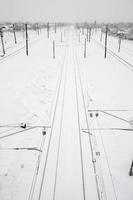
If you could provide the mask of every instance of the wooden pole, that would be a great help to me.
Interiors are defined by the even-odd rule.
[[[82,27],[82,35],[84,35],[84,27]]]
[[[25,24],[23,24],[22,27],[23,39],[25,39]]]
[[[89,30],[87,26],[87,43],[88,41],[88,34]]]
[[[13,28],[14,40],[15,44],[17,44],[16,34],[15,29],[15,25],[13,23]]]
[[[102,43],[102,39],[103,33],[101,28],[101,35],[100,40]]]
[[[5,50],[3,37],[3,32],[1,27],[0,31],[1,43],[2,45],[3,55],[5,55]]]
[[[61,44],[62,42],[62,31],[61,33]]]
[[[129,176],[133,176],[133,161],[132,161],[129,173]]]
[[[49,23],[47,23],[47,36],[49,39]]]
[[[53,39],[53,59],[55,59],[55,41]]]
[[[28,31],[27,24],[25,24],[25,28],[26,36],[26,55],[28,56],[29,55],[28,46]]]
[[[80,30],[79,33],[78,41],[80,44]]]
[[[107,42],[108,30],[108,26],[106,26],[105,37],[105,49],[104,58],[106,58],[107,54]]]
[[[57,30],[56,24],[55,22],[55,27],[54,31],[55,29],[55,35],[56,33],[56,28]]]
[[[86,58],[86,40],[85,38],[84,47],[84,58]]]
[[[121,48],[121,36],[119,36],[118,41],[118,52],[120,52]]]
[[[39,37],[40,32],[39,28],[39,24],[37,22],[37,33]]]
[[[89,33],[89,43],[91,40],[91,28],[90,26]]]

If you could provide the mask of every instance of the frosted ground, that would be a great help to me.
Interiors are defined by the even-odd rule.
[[[49,40],[45,29],[38,35],[34,32],[29,32],[29,56],[25,55],[25,46],[23,34],[17,33],[18,44],[13,44],[13,35],[6,33],[5,36],[6,56],[0,58],[0,125],[7,125],[9,126],[0,128],[0,200],[33,200],[41,199],[74,200],[89,199],[94,200],[98,199],[96,181],[97,177],[100,199],[116,200],[133,200],[133,178],[129,176],[130,167],[133,157],[133,132],[119,129],[132,129],[131,122],[133,119],[133,96],[132,92],[133,78],[133,70],[131,66],[126,65],[107,53],[107,59],[104,59],[104,49],[96,43],[104,44],[104,35],[102,43],[100,40],[100,30],[92,35],[91,42],[87,42],[87,55],[84,60],[84,44],[85,34],[81,36],[79,43],[79,32],[72,27],[65,27],[67,28],[57,29],[56,35],[52,29]],[[118,53],[118,39],[109,36],[108,41],[108,48],[133,65],[133,45],[132,41],[122,41],[121,52]],[[18,132],[24,130],[18,126],[23,122],[30,126],[42,126],[33,129],[18,133]],[[89,139],[91,140],[94,154],[97,175],[94,174]],[[120,111],[109,111],[110,114],[118,116],[124,121],[110,115],[100,112],[89,112],[87,111],[92,110],[122,110]],[[42,133],[43,126],[51,126],[46,129],[47,134],[44,137]],[[13,148],[35,148],[31,150],[13,150]],[[55,40],[55,59],[53,59],[53,40]],[[41,143],[44,142],[44,147],[40,150]],[[17,133],[7,137],[2,137],[13,133]],[[120,128],[114,131],[109,128]],[[88,131],[87,121],[89,125],[89,136]],[[16,55],[11,54],[16,50]],[[61,31],[63,36],[61,42]],[[18,50],[24,46],[23,50]],[[90,118],[90,113],[94,116]],[[98,113],[98,118],[94,115]],[[45,174],[43,175],[45,165]],[[34,182],[36,176],[35,186]]]

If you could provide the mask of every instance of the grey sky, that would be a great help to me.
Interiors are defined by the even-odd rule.
[[[0,0],[0,21],[23,21],[27,20],[32,21],[66,21],[70,22],[81,21],[94,21],[95,19],[100,22],[105,21],[105,22],[124,21],[133,21],[133,0]]]

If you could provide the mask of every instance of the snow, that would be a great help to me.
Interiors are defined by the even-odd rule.
[[[104,59],[104,49],[99,46],[94,40],[100,42],[100,31],[93,34],[91,42],[87,42],[87,56],[84,60],[84,43],[85,35],[81,35],[81,42],[78,41],[78,32],[72,27],[67,27],[57,30],[57,34],[51,31],[49,40],[44,29],[39,36],[34,32],[29,32],[30,39],[29,50],[29,56],[25,56],[25,49],[23,49],[16,55],[0,59],[0,90],[1,94],[0,103],[0,125],[11,124],[20,125],[21,122],[25,122],[30,126],[51,126],[47,131],[43,152],[32,150],[12,150],[7,148],[22,147],[22,148],[35,147],[39,148],[44,137],[42,134],[42,128],[37,128],[8,137],[1,138],[1,136],[20,131],[21,127],[8,127],[0,128],[0,199],[5,200],[24,200],[28,199],[34,173],[39,156],[41,155],[41,160],[34,192],[33,197],[34,200],[38,200],[42,176],[46,159],[50,136],[52,134],[50,146],[42,188],[41,199],[49,200],[53,198],[54,186],[55,188],[55,199],[62,200],[83,199],[83,181],[82,177],[84,176],[85,190],[86,199],[94,200],[98,199],[97,194],[96,185],[88,133],[83,132],[82,129],[87,129],[86,119],[81,88],[83,92],[93,148],[96,161],[96,168],[100,193],[103,192],[101,199],[113,200],[112,199],[129,200],[133,199],[133,189],[132,191],[133,178],[129,176],[130,166],[133,158],[132,131],[110,130],[108,128],[127,128],[132,128],[130,123],[123,121],[101,112],[99,112],[99,117],[90,117],[88,109],[122,110],[126,109],[132,111],[110,111],[109,113],[125,119],[130,122],[133,118],[133,96],[132,92],[133,78],[133,72],[123,64],[107,53],[107,59]],[[132,50],[133,52],[132,42],[126,41],[122,41],[121,52],[118,54],[118,40],[110,36],[108,38],[108,48],[133,65]],[[10,47],[5,56],[11,54],[26,45],[22,34],[17,33],[17,39],[22,42],[15,45],[11,42],[12,34],[5,33],[4,39]],[[83,175],[81,160],[79,134],[81,134],[81,138],[83,159]],[[53,40],[55,40],[56,47],[55,52],[56,58],[53,60],[52,49]],[[76,89],[76,82],[77,84],[78,107],[77,108]],[[57,166],[57,153],[59,149],[59,161]],[[55,185],[55,180],[56,166],[57,171],[56,188]],[[92,129],[107,128],[107,130],[94,130]],[[61,31],[63,34],[63,40],[61,43]],[[55,108],[57,95],[58,99],[56,109]],[[80,82],[79,71],[81,76],[81,84]],[[56,94],[59,88],[59,96]],[[78,122],[78,111],[79,117],[80,125]],[[99,151],[101,155],[95,154]],[[59,87],[60,79],[61,81],[60,89]]]

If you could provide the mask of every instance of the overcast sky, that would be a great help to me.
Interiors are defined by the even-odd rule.
[[[127,22],[128,21],[133,22],[133,0],[0,0],[0,21],[48,21],[52,22],[59,21],[71,22],[82,21],[92,21],[96,20],[99,22],[116,22],[123,21]]]

